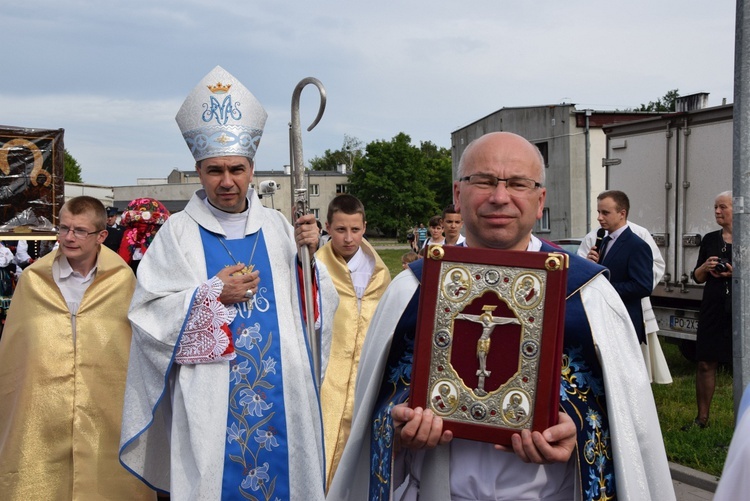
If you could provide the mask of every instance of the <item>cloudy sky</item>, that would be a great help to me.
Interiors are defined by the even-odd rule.
[[[0,124],[39,128],[65,128],[65,147],[80,162],[85,183],[130,186],[142,177],[166,177],[173,168],[192,169],[193,161],[173,119],[182,102],[194,86],[216,65],[221,65],[244,83],[267,109],[269,117],[256,159],[260,170],[280,169],[289,162],[288,129],[292,91],[301,78],[313,75],[322,81],[328,92],[328,106],[319,126],[303,136],[305,158],[321,155],[327,148],[340,149],[345,133],[366,142],[408,133],[415,144],[427,140],[449,148],[451,132],[502,107],[573,103],[579,108],[624,109],[654,100],[675,87],[682,94],[709,91],[709,106],[733,101],[733,87],[735,2],[728,0],[627,0],[547,0],[527,1],[495,0],[407,2],[287,1],[226,0],[219,2],[184,0],[32,0],[4,4],[0,24],[4,47],[0,83]],[[314,119],[319,101],[314,86],[303,91],[301,115],[304,127]]]

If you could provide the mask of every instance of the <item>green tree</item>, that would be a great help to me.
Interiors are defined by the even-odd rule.
[[[83,181],[81,175],[81,167],[77,160],[65,149],[64,152],[64,182],[73,182],[82,183]]]
[[[339,165],[346,165],[349,172],[351,172],[355,163],[364,155],[362,141],[354,137],[345,134],[343,143],[341,149],[333,151],[327,148],[322,157],[314,157],[309,162],[311,170],[322,171],[335,171]]]
[[[443,208],[453,202],[453,191],[452,187],[453,183],[452,164],[451,153],[449,149],[443,147],[439,147],[429,141],[421,143],[420,147],[425,159],[425,167],[428,173],[429,185],[430,190],[434,193],[436,203],[441,212]]]
[[[655,101],[651,101],[647,104],[641,104],[640,107],[635,109],[635,111],[656,112],[672,112],[676,110],[676,101],[679,96],[678,89],[674,89],[667,92],[663,97],[659,98]]]
[[[373,141],[367,145],[364,157],[355,163],[353,173],[350,179],[350,192],[361,200],[366,208],[368,226],[390,236],[402,236],[415,222],[423,221],[440,211],[431,187],[432,181],[427,164],[426,156],[421,149],[412,145],[410,137],[404,133],[400,133],[391,140]]]

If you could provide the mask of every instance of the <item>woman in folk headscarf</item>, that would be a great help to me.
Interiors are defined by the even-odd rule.
[[[160,201],[150,198],[139,198],[130,202],[121,217],[121,224],[125,229],[118,253],[131,267],[135,273],[142,258],[161,225],[168,219],[170,213]]]

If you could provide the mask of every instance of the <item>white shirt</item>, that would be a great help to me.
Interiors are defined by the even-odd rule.
[[[358,310],[361,306],[361,300],[365,292],[374,271],[375,263],[374,258],[365,252],[359,247],[357,251],[347,264],[351,277],[358,304]]]
[[[428,246],[433,245],[444,245],[445,241],[445,238],[439,241],[434,241],[430,236],[424,243],[422,246],[423,249],[427,249]],[[458,245],[458,244],[459,243],[455,244]]]
[[[453,244],[451,245],[458,246],[463,245],[466,239],[465,239],[464,235],[459,234],[457,240],[455,244]],[[444,245],[450,245],[445,241],[444,240]]]
[[[576,472],[574,455],[565,463],[548,464],[543,468],[529,468],[527,464],[520,462],[514,454],[496,451],[493,444],[459,439],[454,439],[451,444],[451,472],[461,472],[461,475],[451,475],[451,490],[454,500],[493,499],[497,496],[502,499],[522,499],[566,500],[571,499]],[[540,251],[542,242],[532,234],[526,251]]]
[[[16,249],[16,263],[21,264],[28,262],[31,258],[28,252],[28,242],[25,240],[19,240]]]
[[[245,232],[249,211],[250,201],[248,198],[248,209],[240,213],[231,213],[225,212],[211,205],[207,197],[203,201],[204,204],[219,222],[226,233],[226,239],[229,240],[240,239],[245,237]]]
[[[12,251],[5,246],[4,244],[0,243],[0,267],[5,267],[12,263],[14,258]]]
[[[76,334],[76,317],[78,308],[87,289],[92,283],[96,273],[98,264],[98,255],[97,262],[87,275],[85,276],[72,269],[67,259],[63,254],[59,254],[55,259],[52,265],[53,278],[67,304],[69,310],[71,314],[73,337],[74,343]]]

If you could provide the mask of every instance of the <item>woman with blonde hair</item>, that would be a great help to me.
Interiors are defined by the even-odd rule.
[[[702,239],[697,263],[692,275],[696,283],[705,283],[699,315],[696,349],[696,358],[698,362],[696,378],[696,392],[698,413],[693,422],[682,429],[686,430],[695,426],[702,429],[708,425],[709,411],[716,384],[716,373],[719,362],[730,363],[732,356],[732,316],[731,312],[732,294],[732,219],[733,215],[732,196],[731,191],[724,191],[716,197],[714,207],[714,216],[721,229],[707,234]]]

